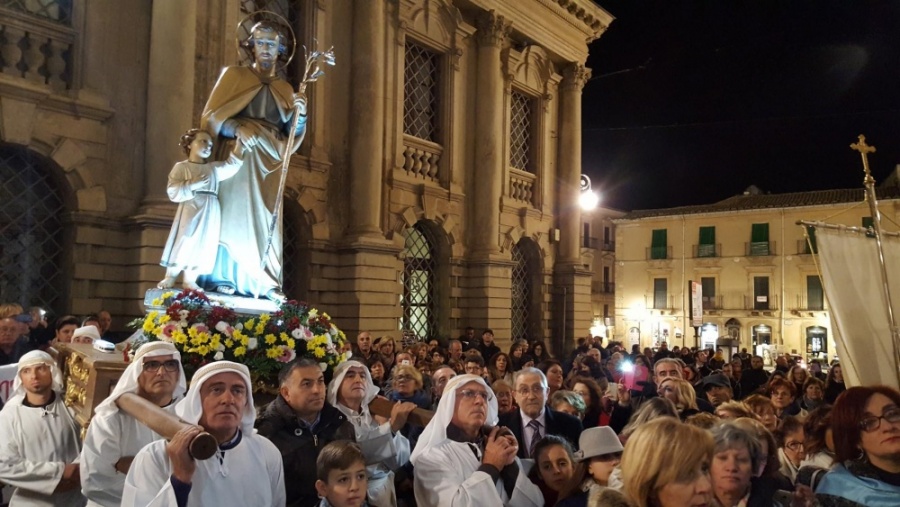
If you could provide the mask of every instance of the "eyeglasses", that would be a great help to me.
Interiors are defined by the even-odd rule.
[[[792,451],[797,452],[806,448],[803,442],[793,441],[791,442],[787,442],[785,445],[786,448]]]
[[[143,372],[152,372],[156,373],[159,372],[160,368],[164,368],[166,372],[174,372],[178,371],[179,361],[173,359],[162,362],[158,361],[148,361],[143,363]]]
[[[541,385],[533,385],[530,389],[526,387],[520,388],[516,390],[517,394],[522,396],[526,396],[530,393],[536,395],[542,395],[545,391],[545,387]]]
[[[458,391],[459,395],[463,398],[467,400],[473,400],[477,397],[481,397],[483,401],[487,402],[493,400],[493,395],[485,391],[478,391],[466,389]]]
[[[900,407],[893,406],[884,410],[882,415],[878,417],[873,416],[864,418],[860,421],[859,426],[863,431],[870,432],[877,430],[881,425],[881,420],[883,419],[889,423],[896,423],[900,422]]]

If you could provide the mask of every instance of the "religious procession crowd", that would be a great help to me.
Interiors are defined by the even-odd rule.
[[[593,506],[900,506],[900,391],[882,386],[845,388],[840,364],[792,364],[789,356],[777,357],[773,372],[764,369],[763,357],[684,348],[626,351],[615,341],[604,347],[598,338],[581,338],[573,354],[555,360],[542,342],[514,341],[507,354],[498,348],[489,329],[477,337],[470,327],[459,340],[399,343],[387,335],[373,340],[368,332],[359,333],[350,359],[338,365],[329,383],[317,361],[302,357],[287,364],[279,376],[280,394],[256,411],[247,366],[220,360],[197,369],[188,390],[179,352],[169,342],[151,342],[140,347],[110,396],[98,406],[82,442],[80,427],[62,401],[62,378],[53,358],[39,348],[15,357],[28,339],[27,317],[0,314],[0,347],[5,361],[19,364],[13,393],[0,414],[0,482],[15,488],[10,505],[179,506]],[[167,441],[117,407],[115,399],[132,392],[189,424]],[[195,460],[190,453],[190,443],[203,430],[218,441],[217,453],[208,460]],[[387,398],[387,409],[376,408],[375,398]]]

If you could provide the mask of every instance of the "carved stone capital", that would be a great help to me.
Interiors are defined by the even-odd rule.
[[[565,90],[574,90],[580,92],[591,77],[591,70],[583,65],[574,63],[566,66],[563,70],[563,77],[564,77],[561,88]]]
[[[478,16],[476,22],[477,31],[476,35],[479,46],[492,46],[501,47],[508,36],[510,32],[511,22],[502,16],[495,13],[495,10],[481,12]]]

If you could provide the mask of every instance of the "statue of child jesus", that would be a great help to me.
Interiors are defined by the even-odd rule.
[[[167,268],[165,279],[158,283],[158,288],[172,288],[177,277],[183,271],[183,285],[185,289],[202,290],[196,283],[197,276],[211,272],[216,259],[221,227],[221,210],[218,198],[219,182],[235,175],[241,167],[241,146],[238,142],[226,161],[207,162],[213,151],[213,137],[206,131],[195,128],[188,131],[182,136],[180,144],[188,155],[188,159],[175,164],[168,177],[167,193],[170,200],[179,204],[160,264]]]

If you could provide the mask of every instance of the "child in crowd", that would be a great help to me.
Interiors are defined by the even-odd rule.
[[[316,489],[321,501],[318,507],[365,507],[368,484],[365,462],[361,448],[354,442],[347,440],[339,440],[330,443],[323,447],[316,461],[317,473]]]

